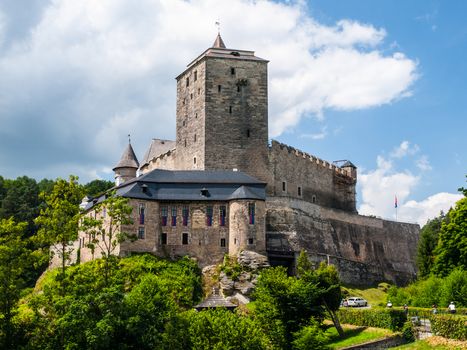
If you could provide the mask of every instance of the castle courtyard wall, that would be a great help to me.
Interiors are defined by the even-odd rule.
[[[377,218],[363,216],[343,211],[327,208],[298,199],[286,197],[270,197],[266,201],[267,211],[266,229],[268,237],[285,242],[289,250],[297,254],[303,249],[307,252],[312,261],[317,263],[323,260],[336,265],[344,282],[354,284],[366,285],[381,281],[389,281],[399,284],[405,284],[417,277],[414,259],[419,235],[419,225],[389,221]]]
[[[280,143],[276,141],[272,141],[269,151],[270,170],[272,171],[273,181],[268,184],[268,194],[274,196],[294,197],[326,207],[340,209],[352,212],[356,212],[355,192],[356,178],[351,176],[349,172],[334,165],[289,146]]]

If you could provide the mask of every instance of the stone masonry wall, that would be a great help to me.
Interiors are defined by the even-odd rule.
[[[206,58],[206,84],[205,169],[219,169],[230,170],[236,168],[265,182],[269,181],[268,160],[268,125],[267,62],[263,61],[216,58]]]
[[[419,225],[390,221],[357,215],[343,211],[326,208],[298,199],[282,197],[271,197],[266,201],[267,209],[266,229],[268,234],[279,233],[293,251],[297,253],[302,249],[306,250],[311,259],[316,262],[327,260],[336,265],[344,282],[348,283],[368,285],[375,282],[387,280],[400,284],[405,284],[416,277],[416,267],[414,259],[420,230]]]
[[[229,219],[230,221],[229,254],[233,256],[244,250],[254,251],[261,254],[265,254],[266,250],[265,231],[265,201],[238,200],[230,202]],[[249,205],[254,203],[255,205],[254,225],[249,223]],[[249,239],[253,239],[250,244]]]
[[[155,169],[174,170],[183,170],[176,168],[176,163],[177,149],[166,152],[168,153],[162,154],[156,158],[154,158],[145,166],[140,168],[140,172],[143,174]]]
[[[194,169],[205,170],[205,115],[206,93],[206,83],[205,79],[206,73],[206,61],[201,61],[196,64],[187,70],[177,78],[176,132],[176,143],[177,155],[174,169],[181,170],[190,170]]]
[[[273,181],[268,184],[268,194],[275,196],[281,196],[298,198],[327,207],[345,210],[351,212],[356,212],[355,188],[356,182],[356,178],[352,177],[347,171],[320,159],[295,149],[295,148],[273,141],[269,151],[270,168],[273,173]]]

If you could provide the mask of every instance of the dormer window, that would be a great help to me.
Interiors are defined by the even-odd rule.
[[[203,197],[207,197],[209,196],[209,192],[208,189],[204,188],[202,188],[200,192]]]

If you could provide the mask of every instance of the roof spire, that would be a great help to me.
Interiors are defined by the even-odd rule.
[[[220,22],[218,19],[215,23],[216,27],[217,25],[218,33],[216,39],[212,47],[215,48],[226,48],[226,47],[221,37],[220,32]]]
[[[131,145],[130,135],[128,135],[129,137],[129,143],[125,149],[118,163],[114,168],[113,170],[120,168],[133,168],[137,169],[139,167],[139,163],[136,156],[134,151]]]

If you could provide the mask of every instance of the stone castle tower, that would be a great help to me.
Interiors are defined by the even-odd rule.
[[[268,181],[268,105],[267,82],[267,60],[256,57],[253,51],[230,49],[226,47],[220,35],[218,35],[213,45],[189,64],[187,69],[177,77],[176,136],[176,149],[175,168],[182,170],[228,170],[237,169],[264,181]]]

